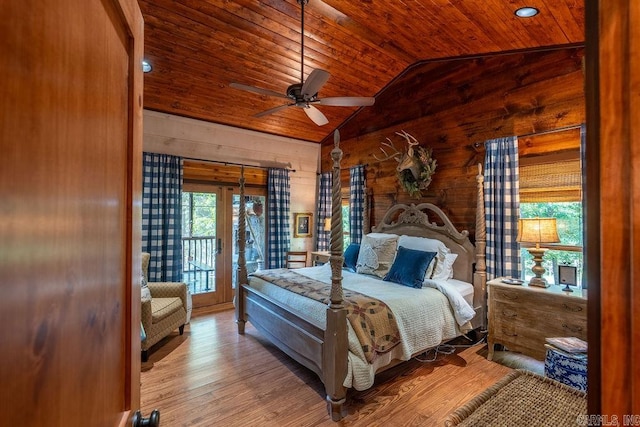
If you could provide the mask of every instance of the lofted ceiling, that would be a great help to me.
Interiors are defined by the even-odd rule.
[[[284,94],[288,86],[300,82],[300,5],[294,0],[139,0],[145,23],[145,57],[152,65],[153,71],[145,75],[144,108],[307,141],[320,142],[357,111],[358,107],[318,106],[330,123],[318,127],[298,108],[287,108],[261,118],[252,117],[256,113],[288,103],[286,99],[256,94],[229,87],[232,82],[255,86]],[[332,75],[319,93],[320,98],[339,96],[379,96],[396,77],[413,64],[425,61],[580,43],[584,42],[584,0],[360,0],[310,0],[305,7],[304,78],[315,68],[325,69]],[[534,6],[541,11],[537,17],[523,19],[515,17],[514,12],[520,6]],[[363,108],[374,109],[380,119],[394,107],[386,96],[384,105]]]

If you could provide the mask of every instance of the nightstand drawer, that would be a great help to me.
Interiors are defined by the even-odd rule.
[[[543,305],[545,310],[580,313],[586,310],[586,300],[584,299],[555,293],[553,294],[546,293],[544,288],[532,288],[524,286],[510,285],[510,288],[502,287],[492,287],[490,291],[494,300],[519,304],[524,304],[536,306]]]
[[[502,344],[510,350],[517,351],[542,360],[545,355],[545,337],[574,336],[586,340],[587,325],[586,312],[586,299],[581,294],[567,295],[559,291],[559,287],[545,288],[536,288],[502,284],[499,280],[489,281],[489,334],[488,338],[491,358],[494,344]]]
[[[504,327],[508,326],[517,329],[521,335],[530,336],[538,336],[543,338],[541,342],[544,345],[544,338],[555,336],[574,336],[586,340],[587,320],[585,316],[578,316],[574,315],[566,316],[535,307],[519,306],[500,303],[496,303],[492,308],[496,311],[493,323],[497,326]]]

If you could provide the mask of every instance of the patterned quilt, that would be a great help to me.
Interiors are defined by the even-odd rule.
[[[367,361],[370,363],[375,359],[376,355],[387,352],[400,343],[400,335],[395,317],[389,307],[382,301],[354,291],[344,289],[343,293],[348,319],[361,345]],[[274,269],[255,272],[252,275],[295,293],[328,305],[330,301],[331,285],[319,281],[287,269]]]

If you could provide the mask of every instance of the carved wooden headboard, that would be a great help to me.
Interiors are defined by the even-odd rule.
[[[459,232],[443,211],[435,205],[428,203],[424,203],[416,205],[399,204],[394,206],[386,213],[381,222],[372,229],[373,232],[389,233],[430,238],[440,240],[458,256],[453,266],[454,278],[465,282],[472,283],[474,270],[473,265],[476,261],[476,248],[468,239],[469,234],[466,230]]]

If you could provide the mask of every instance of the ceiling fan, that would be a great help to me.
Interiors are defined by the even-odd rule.
[[[301,5],[301,74],[300,83],[293,84],[289,86],[284,94],[267,89],[236,83],[231,83],[230,87],[269,96],[277,97],[287,99],[290,103],[272,108],[254,115],[254,117],[262,117],[290,107],[296,107],[301,108],[312,121],[320,127],[328,123],[328,119],[314,104],[330,106],[372,106],[375,102],[375,97],[340,97],[318,98],[318,92],[328,80],[330,76],[329,72],[321,69],[315,69],[309,75],[306,81],[304,79],[304,8],[309,0],[297,0],[297,3]]]

